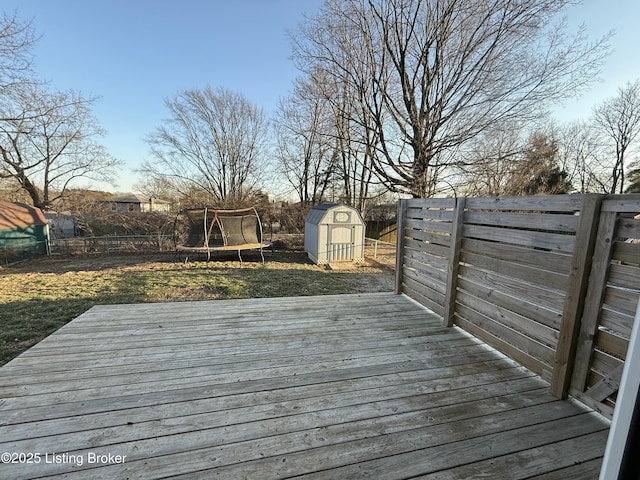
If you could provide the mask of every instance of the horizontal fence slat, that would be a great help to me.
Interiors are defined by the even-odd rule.
[[[455,206],[455,198],[447,197],[449,198],[414,198],[405,200],[407,203],[408,208],[446,208],[453,209]]]
[[[442,222],[423,220],[411,219],[407,219],[405,225],[405,226],[411,229],[428,231],[429,232],[446,233],[450,234],[452,230],[452,224],[449,222]]]
[[[636,194],[628,195],[630,194],[624,194],[622,195],[608,195],[603,201],[601,209],[602,212],[631,212],[638,213],[638,205],[640,202],[640,195]]]
[[[447,263],[446,258],[438,256],[431,255],[422,251],[419,251],[407,248],[405,251],[405,257],[426,265],[430,267],[445,271],[447,267]]]
[[[549,270],[555,272],[568,274],[571,262],[571,256],[565,253],[543,251],[530,248],[473,239],[463,239],[462,249],[468,252],[521,264]]]
[[[608,283],[622,288],[626,288],[632,290],[636,290],[640,293],[640,290],[637,290],[640,283],[640,267],[633,265],[613,263],[610,267]]]
[[[519,265],[515,263],[487,257],[462,250],[461,263],[477,266],[477,268],[501,274],[508,277],[512,277],[552,289],[558,290],[564,292],[568,283],[568,276],[563,274],[537,268],[530,266]]]
[[[505,339],[483,328],[485,324],[476,313],[476,316],[469,310],[463,309],[455,311],[455,324],[483,341],[519,363],[548,381],[551,377],[550,366],[519,348],[524,342],[514,342],[514,338]],[[490,322],[490,318],[485,321]]]
[[[414,239],[409,238],[405,238],[405,244],[406,248],[412,249],[415,251],[420,251],[427,254],[441,257],[445,259],[447,258],[450,252],[449,248],[440,245],[422,242]]]
[[[423,285],[427,286],[431,289],[434,290],[443,295],[445,294],[446,283],[446,272],[442,272],[436,269],[429,269],[411,262],[406,262],[406,273],[407,277],[411,278]]]
[[[544,359],[550,364],[552,363],[550,355],[555,351],[555,346],[558,339],[558,331],[545,326],[532,320],[507,309],[495,303],[488,302],[476,295],[477,291],[472,289],[470,292],[464,290],[460,291],[457,297],[457,303],[473,309],[474,311],[492,319],[495,323],[517,332],[536,342],[535,345],[540,347],[536,352],[539,357]]]
[[[599,382],[587,390],[586,394],[592,398],[600,402],[606,401],[608,397],[616,393],[619,388],[623,366],[623,365],[611,372]]]
[[[581,209],[582,195],[551,195],[553,196],[525,197],[505,197],[483,198],[467,198],[466,209],[508,210],[525,211],[554,212],[575,212]]]
[[[612,418],[614,409],[612,406],[597,401],[593,399],[583,392],[572,388],[569,393],[576,399],[588,407],[598,412],[604,416],[610,419]],[[575,477],[574,475],[573,479],[578,480],[583,477]],[[573,477],[562,477],[568,479]]]
[[[534,319],[552,329],[559,330],[562,318],[562,305],[551,305],[553,300],[561,300],[560,295],[551,296],[552,292],[530,286],[514,281],[505,282],[501,276],[475,270],[471,267],[460,266],[459,287],[464,290],[475,289],[477,295],[482,291],[482,298],[488,301],[498,299],[500,305],[524,316]],[[466,286],[469,281],[474,286]]]
[[[640,219],[637,220],[632,218],[624,218],[618,220],[618,224],[616,232],[616,236],[619,238],[630,239],[635,239],[640,241]]]
[[[629,337],[633,328],[634,316],[625,314],[618,311],[611,310],[607,308],[603,308],[601,312],[600,323],[601,326],[609,329],[623,336]]]
[[[629,340],[612,334],[604,330],[600,329],[596,335],[595,344],[598,349],[605,351],[614,356],[623,360],[625,359],[629,343]]]
[[[444,316],[444,308],[442,307],[444,300],[444,295],[429,289],[423,285],[408,277],[405,277],[403,283],[403,293],[404,293],[432,311],[440,316]]]
[[[623,362],[622,360],[605,352],[601,350],[596,348],[593,353],[593,356],[591,368],[592,371],[597,373],[601,376],[603,376],[607,373],[619,367]]]
[[[445,235],[441,235],[430,232],[423,231],[411,229],[406,229],[404,233],[405,235],[405,239],[419,240],[421,243],[425,243],[429,244],[438,245],[448,248],[450,247],[451,236]],[[420,247],[416,244],[413,244],[418,248]]]
[[[605,291],[604,304],[609,308],[620,312],[630,316],[634,316],[638,303],[638,292],[620,288],[613,286],[608,286]]]
[[[622,262],[638,265],[640,264],[640,243],[635,243],[617,242],[614,243],[612,259]]]
[[[435,220],[447,222],[451,223],[453,216],[453,210],[435,209],[409,208],[407,212],[407,219],[426,220]]]
[[[563,215],[541,214],[530,212],[525,213],[493,212],[466,211],[464,218],[465,223],[531,229],[537,229],[549,231],[575,233],[579,223],[579,217],[574,215]]]
[[[513,229],[509,228],[490,227],[475,225],[465,225],[464,234],[464,238],[473,238],[518,245],[542,249],[556,250],[564,252],[571,252],[575,244],[575,237],[572,235],[566,235]]]

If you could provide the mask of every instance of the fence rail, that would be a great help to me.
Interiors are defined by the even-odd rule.
[[[398,212],[398,243],[396,291],[405,293],[442,316],[446,325],[458,325],[518,361],[550,382],[553,393],[561,397],[571,394],[608,416],[612,414],[640,290],[640,242],[640,221],[634,218],[640,211],[640,195],[608,196],[592,194],[504,198],[413,199],[400,201]]]
[[[13,241],[11,245],[0,245],[0,265],[7,265],[33,257],[35,255],[49,253],[49,242],[45,241],[37,241],[30,239],[26,239],[22,241]]]
[[[107,236],[63,238],[50,241],[51,253],[62,253],[66,254],[77,253],[104,253],[127,252],[156,252],[173,250],[175,248],[173,236],[169,235],[130,235],[128,236]]]

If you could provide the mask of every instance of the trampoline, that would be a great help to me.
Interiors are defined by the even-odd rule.
[[[174,237],[176,241],[176,254],[185,253],[185,264],[191,254],[206,254],[208,263],[210,261],[212,252],[223,252],[236,251],[241,264],[243,263],[241,252],[245,250],[258,250],[264,265],[264,258],[263,249],[273,246],[271,242],[263,240],[263,230],[260,218],[255,208],[250,208],[230,210],[204,207],[206,208],[186,209],[180,212],[176,218],[174,233]]]

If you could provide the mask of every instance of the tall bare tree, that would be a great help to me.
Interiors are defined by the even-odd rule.
[[[91,111],[95,99],[84,97],[76,92],[51,92],[36,78],[32,68],[32,48],[37,40],[29,22],[22,22],[15,16],[4,15],[0,20],[0,179],[8,180],[28,193],[34,205],[43,209],[49,209],[55,201],[64,196],[69,186],[79,179],[111,181],[114,168],[120,163],[109,155],[97,140],[103,133]]]
[[[364,215],[369,204],[380,195],[377,181],[373,174],[379,139],[371,117],[367,113],[365,106],[370,92],[363,90],[354,91],[350,83],[344,81],[340,84],[332,85],[324,80],[325,95],[328,102],[332,105],[333,119],[335,126],[337,155],[339,159],[338,169],[342,187],[342,199],[348,204],[356,208]],[[358,69],[358,64],[353,66]]]
[[[605,136],[607,144],[612,146],[612,155],[614,160],[606,162],[610,169],[610,175],[608,185],[608,193],[623,193],[625,180],[625,162],[631,146],[640,132],[640,79],[632,83],[630,82],[624,87],[619,88],[617,96],[606,100],[594,109],[594,125]]]
[[[90,110],[94,99],[88,99],[75,92],[48,92],[35,86],[22,85],[21,92],[12,94],[12,101],[3,103],[4,118],[0,121],[0,177],[14,179],[29,195],[34,205],[45,210],[51,208],[55,201],[63,197],[70,186],[79,179],[112,182],[114,170],[121,163],[110,155],[97,140],[104,133]]]
[[[607,156],[602,154],[603,148],[596,132],[592,125],[584,121],[570,123],[558,129],[558,160],[561,167],[568,175],[567,179],[572,185],[574,189],[580,193],[594,192],[607,193],[606,179],[609,173],[601,165],[600,159]]]
[[[364,213],[370,197],[373,177],[371,156],[375,154],[375,130],[362,127],[360,122],[354,122],[355,114],[352,110],[363,108],[359,102],[354,101],[353,92],[348,91],[349,85],[345,83],[338,85],[323,77],[321,71],[296,80],[292,94],[281,101],[275,122],[278,141],[278,156],[283,172],[296,191],[303,204],[316,203],[326,196],[339,199]],[[369,120],[365,115],[362,122]]]
[[[32,48],[37,40],[31,23],[22,21],[15,15],[8,15],[4,12],[0,20],[0,95],[5,96],[9,94],[11,90],[25,83],[34,83],[32,68]]]
[[[374,168],[381,181],[392,190],[418,196],[429,196],[435,193],[443,169],[459,161],[453,153],[463,144],[498,122],[534,120],[550,102],[580,92],[594,76],[606,51],[606,38],[589,44],[582,29],[569,38],[565,22],[551,23],[569,2],[561,0],[497,0],[491,2],[472,0],[327,0],[320,14],[305,24],[297,35],[294,48],[300,67],[307,70],[323,69],[325,74],[350,83],[353,91],[369,91],[364,104],[368,116],[373,119],[379,143]]]
[[[274,123],[277,141],[277,156],[281,171],[294,189],[299,200],[303,206],[312,205],[322,200],[328,190],[336,169],[335,154],[335,138],[330,109],[312,82],[300,78],[295,81],[292,94],[280,101]]]
[[[203,89],[184,90],[164,102],[171,115],[146,140],[156,161],[144,163],[143,170],[147,175],[170,178],[185,193],[194,187],[208,193],[212,201],[222,205],[240,205],[254,192],[266,160],[266,139],[268,123],[264,112],[242,95],[225,89],[213,89],[208,86]]]
[[[463,161],[460,167],[462,173],[459,188],[460,192],[466,195],[477,196],[497,196],[504,195],[509,181],[518,159],[524,148],[522,136],[521,127],[515,124],[509,124],[500,128],[496,127],[490,131],[486,131],[476,137],[470,144],[467,152],[462,155]]]

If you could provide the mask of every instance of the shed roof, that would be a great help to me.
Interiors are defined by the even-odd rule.
[[[343,204],[331,202],[324,202],[319,204],[312,207],[312,209],[317,210],[328,210],[335,207],[340,206],[344,206],[348,208],[352,208]]]
[[[329,212],[334,211],[351,211],[356,214],[352,217],[352,223],[361,224],[359,223],[365,224],[358,210],[353,207],[340,203],[325,202],[312,207],[305,219],[305,223],[317,225],[328,222],[332,223]]]
[[[36,225],[46,225],[47,221],[40,209],[23,203],[17,203],[0,200],[0,229],[8,229],[24,227]]]

